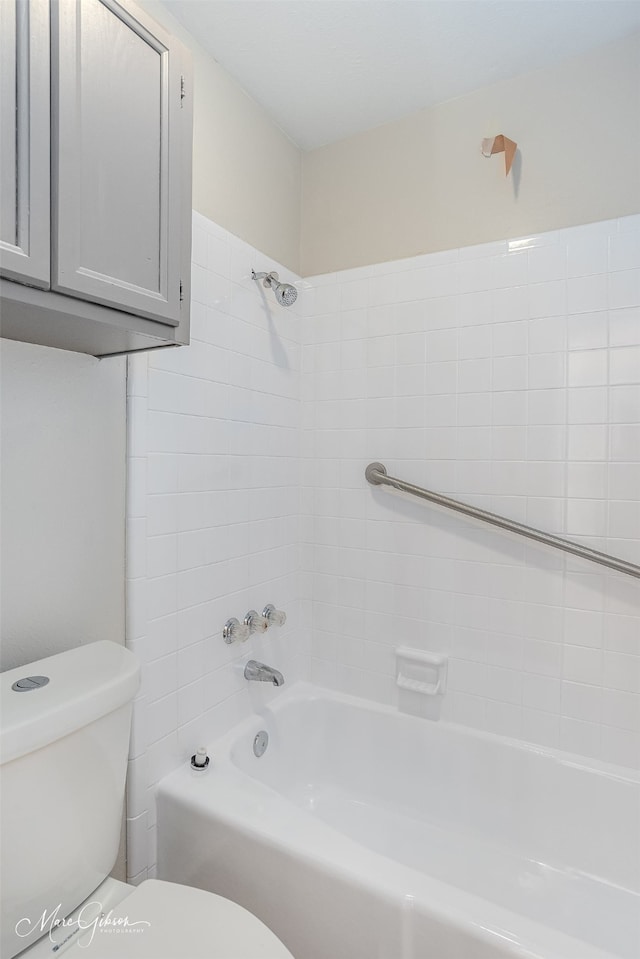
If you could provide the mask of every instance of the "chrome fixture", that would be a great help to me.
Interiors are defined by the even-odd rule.
[[[253,751],[256,758],[260,758],[267,749],[269,741],[269,735],[265,730],[261,730],[255,736],[253,744]]]
[[[248,681],[269,682],[278,687],[284,685],[284,677],[279,671],[255,660],[249,660],[246,664],[244,670],[244,676]]]
[[[296,301],[298,293],[295,287],[291,284],[280,282],[278,274],[274,272],[267,273],[263,272],[257,273],[252,270],[252,277],[254,281],[262,280],[264,288],[271,288],[275,294],[278,303],[286,307],[290,306]]]
[[[269,626],[283,626],[286,621],[286,612],[276,609],[273,604],[269,604],[264,607],[261,615],[265,618]]]
[[[270,624],[268,620],[265,616],[258,613],[254,610],[250,610],[244,617],[244,623],[249,629],[250,633],[258,632],[261,633],[265,632]]]
[[[200,745],[197,749],[195,754],[191,758],[191,767],[197,771],[201,771],[209,767],[210,759],[207,753],[206,747]]]
[[[532,540],[640,579],[640,566],[630,562],[590,548],[503,517],[497,514],[469,505],[388,475],[385,466],[377,461],[366,466],[365,477],[371,485],[383,485],[428,501],[490,524],[504,530],[515,533]]]
[[[250,637],[250,627],[244,623],[240,623],[236,617],[231,617],[225,624],[223,628],[223,636],[224,640],[227,644],[231,644],[235,642],[244,642]]]

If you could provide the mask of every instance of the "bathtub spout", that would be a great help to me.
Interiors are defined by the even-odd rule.
[[[269,666],[254,660],[251,660],[246,663],[244,671],[244,676],[248,681],[271,682],[274,686],[281,687],[284,683],[284,678],[281,672]]]

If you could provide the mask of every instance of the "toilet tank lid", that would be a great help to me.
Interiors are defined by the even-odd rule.
[[[125,647],[109,641],[100,641],[75,648],[5,672],[0,675],[0,763],[5,763],[43,747],[71,733],[111,712],[133,699],[139,686],[140,667],[137,658]],[[19,691],[12,688],[14,684],[30,677],[46,677],[49,681],[45,685],[25,683],[28,691]]]

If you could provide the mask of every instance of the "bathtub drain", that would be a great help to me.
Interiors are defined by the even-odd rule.
[[[259,758],[263,755],[267,748],[269,741],[269,737],[266,731],[263,730],[258,732],[254,739],[253,748],[254,755]]]

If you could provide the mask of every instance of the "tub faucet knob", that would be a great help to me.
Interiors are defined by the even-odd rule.
[[[223,636],[224,640],[227,644],[231,644],[235,642],[244,642],[249,638],[250,632],[249,626],[241,622],[235,617],[231,617],[225,624],[223,628]]]
[[[244,617],[244,623],[248,628],[250,633],[258,632],[262,633],[266,631],[270,624],[267,618],[263,615],[261,615],[254,610],[250,610]]]
[[[276,609],[273,604],[268,604],[263,610],[262,614],[269,624],[267,625],[282,626],[286,623],[286,614],[284,611]]]

